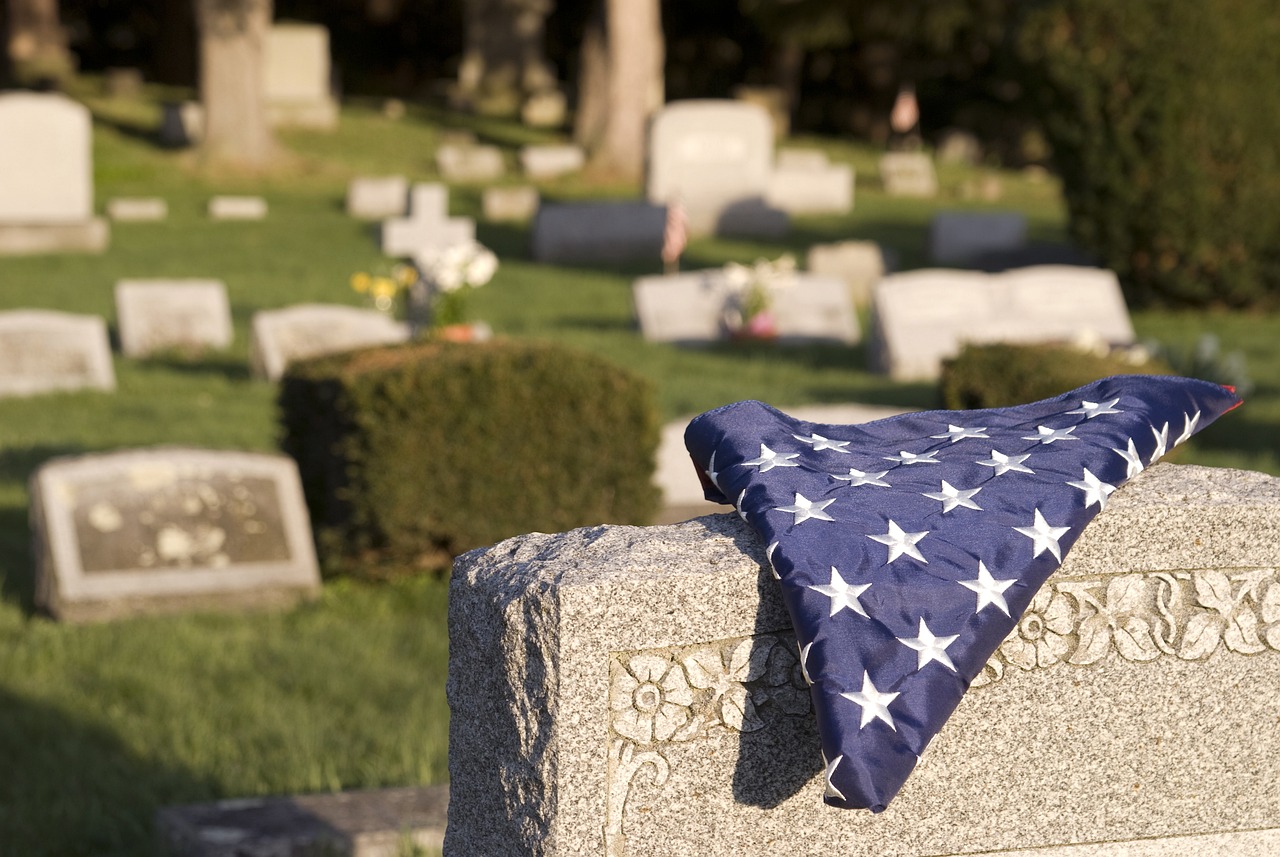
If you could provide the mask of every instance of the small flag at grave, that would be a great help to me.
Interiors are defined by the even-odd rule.
[[[1051,399],[1011,408],[909,414],[860,425],[823,425],[800,421],[759,402],[740,402],[700,415],[686,429],[685,442],[701,475],[707,499],[732,505],[760,536],[795,628],[800,666],[814,702],[826,780],[824,802],[835,807],[885,810],[976,676],[1029,608],[1037,591],[1117,488],[1240,402],[1233,389],[1204,381],[1164,376],[1117,376]]]
[[[678,270],[680,257],[687,246],[687,215],[681,199],[677,197],[667,204],[661,255],[667,272],[673,272]]]

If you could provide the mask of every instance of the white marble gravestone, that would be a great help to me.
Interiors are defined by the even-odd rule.
[[[231,343],[233,334],[231,314],[225,286],[220,280],[120,280],[115,287],[117,322],[122,352],[127,356],[140,357],[168,349],[191,351],[227,348]]]
[[[660,256],[666,219],[666,207],[639,201],[607,202],[541,203],[533,224],[531,241],[533,258],[540,262],[579,264],[584,263],[613,263],[643,260],[657,262]]]
[[[346,212],[353,217],[369,220],[380,220],[405,216],[409,193],[409,183],[403,175],[380,177],[358,177],[349,182],[346,197]]]
[[[115,390],[115,377],[106,325],[102,317],[43,310],[14,310],[0,313],[0,397],[21,396],[80,389]]]
[[[846,164],[830,164],[824,152],[814,149],[781,149],[778,153],[765,195],[768,204],[794,215],[819,214],[843,214],[853,209],[855,177],[853,168]]]
[[[109,228],[105,220],[94,217],[91,119],[87,108],[63,95],[25,92],[0,92],[0,255],[66,252],[101,252],[109,241]]]
[[[944,269],[926,269],[885,277],[874,288],[874,332],[870,358],[873,366],[896,380],[932,380],[939,376],[942,360],[956,355],[965,343],[1039,343],[1096,340],[1112,344],[1132,344],[1134,332],[1116,275],[1109,270],[1068,266],[1033,266],[996,274]]]
[[[471,218],[448,217],[448,187],[438,183],[416,183],[411,187],[408,216],[392,218],[382,221],[380,233],[382,253],[389,256],[410,257],[425,249],[443,247],[474,241],[475,225]]]
[[[319,591],[319,579],[307,512],[295,463],[285,456],[226,451],[162,447],[56,459],[42,465],[30,478],[31,514],[36,557],[36,602],[39,607],[66,621],[88,621],[176,609],[288,604]]]
[[[255,313],[251,321],[251,361],[255,377],[278,381],[291,361],[379,345],[388,345],[407,341],[410,335],[408,326],[374,310],[366,310],[343,305],[317,304],[302,304],[276,310],[266,310]]]
[[[264,91],[269,119],[273,125],[330,129],[338,124],[338,105],[331,92],[329,32],[323,25],[305,23],[276,23],[269,29],[266,42],[264,73]]]
[[[775,237],[785,232],[789,223],[786,213],[768,204],[766,200],[773,168],[773,129],[768,113],[757,105],[731,100],[691,100],[670,103],[655,116],[650,127],[646,191],[649,202],[665,206],[678,198],[684,203],[690,235],[721,234]]]
[[[985,254],[1005,254],[1025,248],[1028,228],[1026,216],[1019,212],[993,211],[949,211],[936,213],[930,222],[929,251],[932,261],[939,265],[965,265],[980,262]]]
[[[882,156],[879,163],[880,176],[886,193],[891,196],[916,197],[931,198],[937,195],[938,185],[933,162],[927,154],[916,152],[891,152]]]
[[[882,249],[875,241],[844,241],[810,246],[806,259],[806,269],[811,273],[838,277],[846,282],[855,306],[865,306],[870,303],[872,287],[886,274],[886,266]]]
[[[642,333],[647,341],[703,344],[726,338],[725,314],[736,291],[726,278],[721,268],[667,275],[640,277],[633,284],[633,298]],[[797,344],[819,341],[853,344],[859,341],[857,317],[847,288],[840,279],[796,272],[769,289],[772,303],[770,311],[776,323],[777,341],[782,344]]]
[[[735,513],[715,515],[668,527],[595,527],[557,535],[531,534],[463,555],[454,563],[449,600],[450,803],[444,855],[648,857],[652,855],[844,857],[1185,857],[1264,857],[1280,852],[1280,731],[1276,724],[1280,667],[1280,480],[1262,474],[1160,463],[1125,484],[1089,526],[957,708],[893,803],[882,814],[826,807],[818,737],[790,623],[760,540]]]

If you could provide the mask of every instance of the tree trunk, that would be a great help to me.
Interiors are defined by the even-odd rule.
[[[648,117],[663,103],[663,77],[664,49],[659,0],[605,0],[605,23],[609,56],[608,109],[599,148],[592,153],[592,164],[597,170],[627,179],[640,179],[644,171]]]
[[[211,161],[252,168],[265,166],[274,154],[275,142],[268,123],[263,82],[266,39],[272,19],[272,0],[195,0],[200,44],[200,92],[205,114],[203,148],[206,157]]]
[[[74,63],[67,46],[67,35],[60,22],[58,0],[7,0],[6,52],[9,66],[15,80],[26,83],[47,79],[60,80],[74,73]]]
[[[609,59],[602,1],[592,6],[592,11],[585,23],[580,52],[577,98],[574,117],[574,141],[588,152],[595,152],[599,147],[603,136],[608,107]]]

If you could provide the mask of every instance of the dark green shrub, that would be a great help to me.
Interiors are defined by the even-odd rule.
[[[650,383],[598,357],[551,345],[496,340],[485,344],[429,343],[367,350],[294,364],[283,380],[279,396],[284,450],[296,459],[326,568],[358,566],[372,575],[394,566],[441,567],[461,552],[530,531],[556,532],[584,525],[611,522],[644,523],[655,510],[658,498],[652,479],[659,424]]]
[[[990,344],[966,346],[957,357],[944,363],[939,387],[945,408],[963,410],[1011,406],[1050,398],[1107,376],[1129,374],[1172,374],[1167,366],[1151,359],[1137,366],[1121,354],[1101,356],[1065,346]]]
[[[1034,5],[1021,30],[1020,51],[1030,68],[1028,81],[1042,99],[1044,126],[1063,180],[1073,236],[1119,274],[1130,304],[1260,306],[1280,303],[1280,131],[1280,114],[1268,100],[1280,82],[1280,5],[1273,0],[1121,0],[1064,0]]]

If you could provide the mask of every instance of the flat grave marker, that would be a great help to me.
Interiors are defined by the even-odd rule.
[[[162,447],[55,459],[45,463],[30,477],[32,524],[36,554],[36,603],[57,618],[74,622],[102,620],[131,615],[194,608],[287,604],[319,592],[319,578],[308,518],[295,462],[286,456],[229,451]]]
[[[167,349],[190,351],[227,348],[231,343],[233,335],[231,313],[225,286],[220,280],[121,280],[115,286],[117,321],[122,352],[129,357],[142,357]]]
[[[156,197],[117,197],[109,200],[107,204],[107,213],[111,220],[118,222],[144,222],[165,220],[168,216],[168,208],[166,200]]]
[[[212,197],[208,204],[208,213],[211,218],[217,220],[260,220],[266,218],[268,213],[268,204],[264,198],[255,196],[232,196],[225,195]]]

